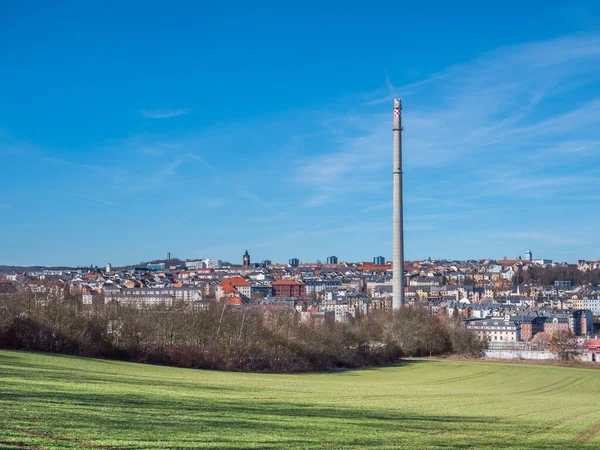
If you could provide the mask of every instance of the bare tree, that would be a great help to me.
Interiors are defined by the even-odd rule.
[[[570,331],[560,331],[557,333],[552,335],[550,341],[550,350],[556,352],[561,360],[568,361],[575,359],[575,357],[582,353],[582,347],[574,333]]]

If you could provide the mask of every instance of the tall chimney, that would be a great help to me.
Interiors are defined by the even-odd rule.
[[[400,99],[394,99],[394,123],[393,127],[394,145],[393,184],[393,257],[393,309],[396,310],[404,307],[404,254],[403,223],[402,171],[402,134],[401,113],[402,107]]]

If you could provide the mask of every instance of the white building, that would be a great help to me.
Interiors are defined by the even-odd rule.
[[[600,298],[584,298],[583,301],[583,309],[586,309],[592,311],[592,314],[596,316],[600,315]]]
[[[170,306],[176,301],[180,301],[191,304],[197,303],[203,301],[203,294],[200,288],[191,287],[187,288],[127,288],[105,289],[104,303],[117,302],[124,305],[129,305],[138,307],[163,305]]]
[[[515,342],[521,340],[521,331],[520,324],[510,319],[510,316],[506,315],[503,320],[500,318],[490,318],[471,320],[467,322],[467,328],[473,331],[480,339],[492,342]]]
[[[544,266],[544,265],[548,265],[552,264],[553,261],[549,259],[535,259],[537,260],[533,260],[533,264]]]
[[[194,270],[207,268],[212,269],[218,269],[222,268],[222,261],[217,259],[204,259],[200,260],[190,261],[184,262],[188,270]]]
[[[205,268],[218,269],[222,268],[222,261],[217,259],[205,259],[203,260],[202,261],[202,267],[200,268]]]

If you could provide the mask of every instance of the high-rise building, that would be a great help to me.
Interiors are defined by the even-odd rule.
[[[338,260],[337,256],[330,256],[326,258],[326,263],[329,264],[338,264]]]
[[[261,262],[261,266],[266,268],[268,266],[272,264],[271,260],[264,260]]]
[[[298,266],[300,262],[298,258],[292,258],[290,259],[289,260],[289,265],[292,266]]]
[[[243,266],[245,267],[249,267],[251,262],[250,257],[250,256],[247,250],[246,250],[243,256]]]
[[[107,263],[106,265],[105,272],[108,273],[106,274],[111,273],[112,267],[110,263]]]
[[[531,250],[528,250],[526,253],[526,260],[531,261],[532,261],[532,254]]]
[[[385,263],[385,257],[381,256],[377,256],[373,258],[373,263],[377,265],[384,265]]]

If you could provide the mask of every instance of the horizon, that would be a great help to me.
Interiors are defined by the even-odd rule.
[[[307,3],[302,12],[281,4],[268,5],[268,16],[258,6],[241,3],[231,6],[180,3],[170,10],[151,2],[120,5],[70,3],[64,6],[4,2],[0,8],[0,40],[5,43],[0,78],[0,154],[4,172],[0,184],[0,264],[30,266],[130,265],[132,259],[149,261],[166,252],[239,262],[246,248],[254,261],[323,260],[330,254],[346,261],[371,261],[374,256],[392,257],[392,98],[402,97],[403,117],[405,260],[445,259],[454,260],[517,258],[531,248],[534,258],[558,261],[596,260],[600,244],[595,225],[598,221],[600,141],[600,4],[589,0],[563,5],[510,1],[501,5],[455,5],[448,10],[417,5],[344,5],[344,9]]]
[[[35,264],[26,266],[0,263],[0,267],[38,268],[47,269],[87,269],[92,267],[98,269],[102,269],[109,263],[113,269],[140,266],[146,264],[161,262],[169,262],[168,258],[154,258],[136,263],[114,264],[109,261],[100,264],[56,265],[45,265]],[[499,258],[468,258],[464,259],[448,258],[438,258],[406,259],[405,264],[429,262],[436,263],[445,262],[447,263],[466,262],[496,261],[498,263],[501,261],[521,261],[525,262],[532,261],[534,262],[543,259],[540,258],[529,260],[519,255],[517,257]],[[338,263],[332,264],[324,262],[326,258],[309,261],[300,260],[298,265],[319,265],[324,266],[349,264],[347,265],[374,264],[373,258],[369,259],[355,260],[354,261],[339,259]],[[182,258],[176,256],[171,256],[170,260],[176,260],[184,262],[188,262],[199,261],[211,258]],[[239,262],[222,259],[223,266],[240,267]],[[551,264],[561,264],[575,265],[578,261],[587,261],[579,259],[574,262],[553,260]],[[278,261],[266,259],[272,265],[289,265],[289,261]],[[260,264],[265,260],[256,261],[252,260],[251,265]],[[392,266],[392,261],[387,259],[384,264]],[[548,260],[549,258],[542,258]]]

